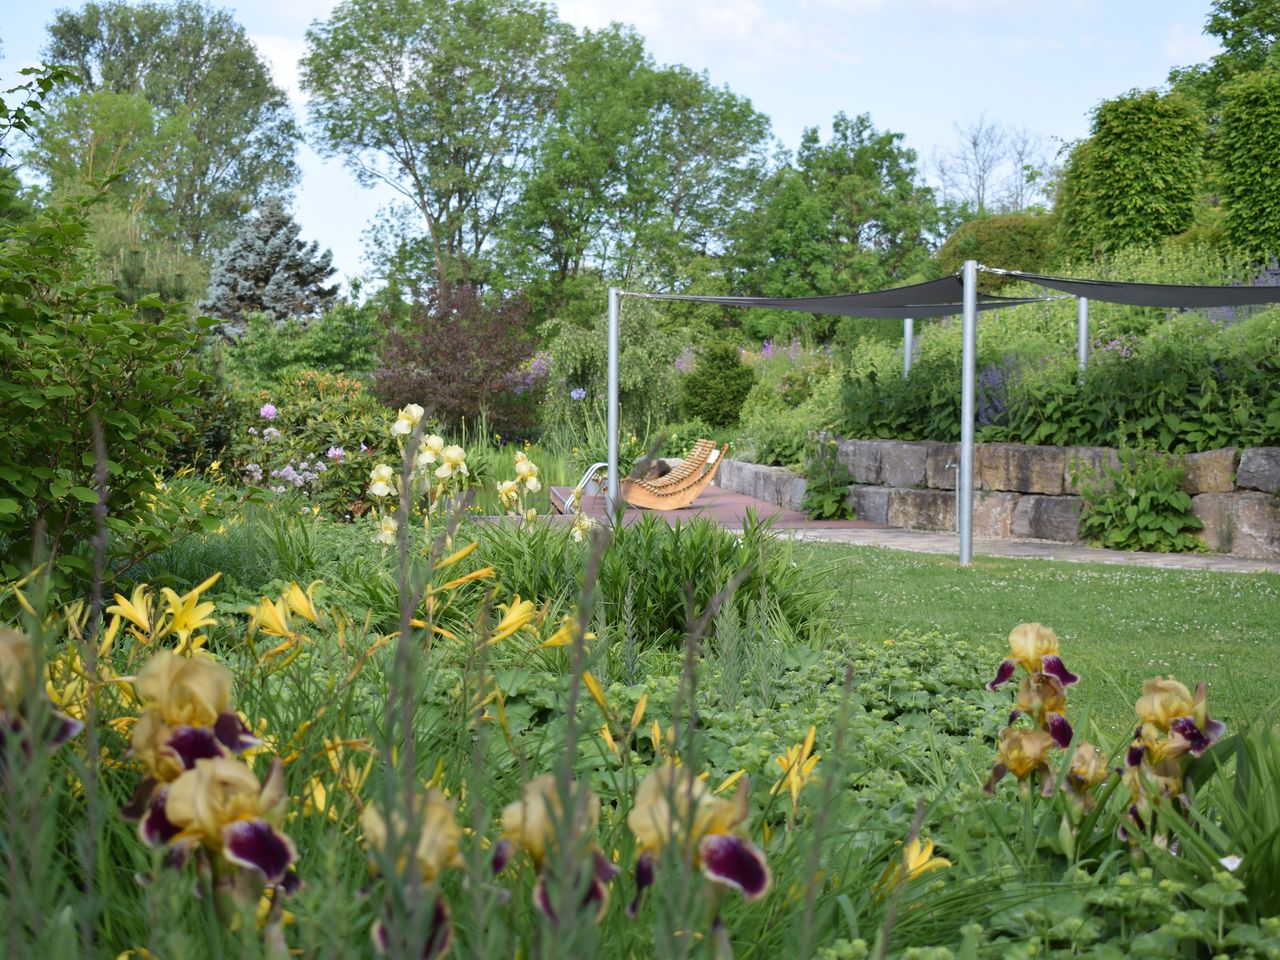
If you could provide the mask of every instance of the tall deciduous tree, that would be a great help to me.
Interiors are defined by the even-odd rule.
[[[228,12],[195,0],[133,4],[112,0],[106,3],[90,2],[78,11],[61,10],[49,28],[48,60],[72,65],[81,77],[74,98],[61,106],[62,123],[40,134],[33,162],[59,187],[70,168],[84,172],[85,156],[68,156],[66,151],[96,140],[111,140],[120,120],[111,116],[109,97],[140,98],[116,101],[134,111],[140,101],[153,111],[153,131],[163,131],[172,141],[156,145],[161,155],[149,158],[148,166],[165,168],[153,190],[171,217],[170,234],[191,253],[201,255],[227,241],[242,217],[264,197],[285,191],[298,179],[294,155],[298,132],[286,98],[243,29]],[[82,132],[68,138],[72,127]]]
[[[1219,159],[1226,232],[1232,243],[1261,259],[1280,253],[1280,182],[1275,173],[1276,158],[1280,155],[1280,69],[1265,69],[1243,75],[1223,87],[1217,151]]]
[[[342,158],[364,184],[385,182],[401,194],[421,217],[436,283],[483,278],[487,253],[499,224],[515,198],[519,177],[527,168],[559,80],[560,42],[572,35],[543,3],[532,0],[347,0],[336,7],[328,21],[313,26],[307,33],[308,50],[302,61],[303,86],[311,95],[311,121],[323,151]]]
[[[915,151],[903,146],[901,134],[876,130],[867,114],[851,118],[841,113],[834,118],[832,140],[822,144],[817,128],[806,129],[794,163],[783,163],[765,186],[760,203],[741,217],[735,227],[733,254],[735,289],[749,295],[776,296],[820,295],[872,289],[910,280],[925,268],[939,223],[939,212],[932,189],[919,182]]]
[[[338,286],[325,284],[335,271],[330,251],[320,251],[317,242],[306,243],[300,239],[300,228],[280,198],[269,198],[257,215],[246,221],[230,244],[218,255],[211,277],[208,298],[202,306],[213,316],[226,320],[236,320],[249,312],[264,312],[278,320],[288,317],[314,315],[332,305],[337,298]]]
[[[1200,113],[1192,101],[1175,93],[1162,96],[1155,91],[1133,91],[1128,95],[1104,102],[1094,111],[1090,138],[1076,146],[1068,159],[1058,209],[1066,243],[1076,255],[1091,256],[1131,246],[1149,244],[1188,229],[1194,222],[1196,202],[1202,188],[1204,128]]]

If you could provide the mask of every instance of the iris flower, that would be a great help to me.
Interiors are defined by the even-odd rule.
[[[371,852],[371,863],[376,873],[380,863],[395,855],[395,869],[400,880],[411,867],[422,883],[432,886],[446,868],[463,866],[460,850],[461,830],[456,821],[456,804],[433,787],[414,799],[411,810],[417,833],[417,841],[410,858],[407,848],[410,824],[400,810],[391,815],[390,832],[386,818],[372,805],[366,807],[361,819],[363,831]],[[451,948],[452,934],[448,908],[443,896],[437,892],[424,957],[429,958],[443,957]],[[376,920],[371,929],[372,940],[380,953],[388,953],[389,945],[387,932],[380,919]],[[394,852],[388,848],[389,840],[398,843]]]
[[[555,914],[545,881],[548,854],[558,846],[557,828],[569,823],[561,798],[561,792],[553,774],[543,774],[523,785],[520,798],[504,808],[502,816],[503,834],[494,851],[492,866],[495,873],[502,871],[518,849],[527,852],[540,877],[533,891],[533,904],[548,918],[554,920]],[[583,838],[582,849],[585,863],[589,858],[591,874],[584,893],[583,905],[596,904],[596,921],[603,917],[609,902],[607,883],[619,872],[590,840],[599,824],[600,802],[589,789],[572,783],[569,792],[572,819],[571,832],[574,837]]]
[[[1079,677],[1069,672],[1063,664],[1059,654],[1058,640],[1053,630],[1038,623],[1023,623],[1014,628],[1009,635],[1010,655],[1002,663],[995,678],[987,684],[988,689],[993,691],[1012,677],[1018,665],[1022,666],[1028,674],[1045,673],[1055,678],[1066,687],[1078,681]]]
[[[1169,734],[1175,748],[1199,756],[1225,732],[1225,725],[1210,718],[1207,711],[1205,683],[1198,684],[1194,697],[1186,686],[1173,679],[1154,678],[1144,682],[1143,693],[1136,704],[1135,711],[1140,722],[1139,737],[1149,727]],[[1155,739],[1148,735],[1144,739]]]
[[[654,882],[656,858],[668,847],[674,847],[686,862],[699,868],[710,881],[738,890],[746,900],[755,900],[766,893],[772,881],[763,852],[746,838],[743,826],[748,816],[748,780],[742,779],[731,799],[717,798],[690,769],[665,764],[648,774],[638,787],[635,803],[628,816],[628,826],[636,836],[641,853],[636,866],[637,893],[628,913],[636,914],[643,891]]]
[[[1065,791],[1071,801],[1085,812],[1090,812],[1098,803],[1091,792],[1105,780],[1109,772],[1106,756],[1091,743],[1083,742],[1076,747],[1066,776]]]
[[[0,737],[16,735],[24,746],[31,745],[26,738],[29,718],[24,716],[25,709],[36,685],[37,679],[35,652],[31,640],[26,634],[7,628],[0,628]],[[56,747],[79,733],[83,726],[81,722],[54,709],[51,703],[45,713],[44,729],[38,732],[38,741],[52,747]]]
[[[440,453],[441,463],[435,472],[435,476],[440,479],[449,479],[455,476],[469,476],[469,471],[465,461],[465,451],[459,445],[451,445],[443,448]]]
[[[378,543],[385,546],[392,546],[397,542],[398,522],[394,516],[387,515],[381,518],[379,522],[378,531],[374,538],[374,542]]]
[[[1010,720],[1010,726],[1025,712],[1037,725],[1050,733],[1059,747],[1065,749],[1072,741],[1073,731],[1065,716],[1067,701],[1065,687],[1056,677],[1047,673],[1039,672],[1023,678],[1019,686],[1018,696]]]
[[[392,436],[408,436],[420,422],[425,412],[422,406],[415,404],[409,404],[400,410],[391,430]]]
[[[1011,773],[1022,783],[1026,783],[1033,774],[1039,774],[1042,795],[1051,796],[1053,791],[1053,773],[1048,761],[1049,756],[1056,743],[1052,735],[1044,729],[1014,729],[1010,727],[1002,731],[997,760],[984,790],[993,794],[996,785],[1006,774]]]
[[[234,866],[257,872],[266,883],[281,884],[297,855],[292,841],[278,830],[287,800],[280,761],[275,759],[266,782],[261,784],[251,769],[237,759],[218,757],[198,760],[194,768],[184,772],[152,801],[151,810],[142,825],[143,837],[153,844],[168,842],[180,847],[199,844]]]
[[[379,463],[372,470],[370,474],[370,484],[367,491],[374,497],[384,497],[394,493],[394,483],[396,474],[394,468],[386,464]]]

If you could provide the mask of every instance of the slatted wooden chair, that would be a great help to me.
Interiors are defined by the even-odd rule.
[[[683,463],[664,476],[651,481],[632,478],[624,480],[621,486],[621,497],[631,505],[645,509],[660,510],[673,510],[688,507],[713,480],[728,449],[728,443],[717,449],[713,441],[699,440]]]

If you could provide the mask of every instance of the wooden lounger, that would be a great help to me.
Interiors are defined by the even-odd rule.
[[[623,481],[621,488],[622,498],[631,505],[645,509],[662,510],[672,510],[688,507],[711,482],[728,450],[728,443],[717,449],[711,441],[699,440],[683,465],[663,477],[650,481],[629,478]],[[671,479],[678,472],[680,477]]]

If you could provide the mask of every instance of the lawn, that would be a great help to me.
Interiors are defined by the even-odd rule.
[[[1215,710],[1229,721],[1245,722],[1275,709],[1280,696],[1280,575],[1222,573],[1017,559],[978,558],[967,568],[946,557],[876,548],[817,544],[796,546],[796,552],[828,574],[837,583],[831,615],[851,640],[875,644],[900,632],[941,631],[958,643],[1001,654],[1010,628],[1030,619],[1051,626],[1061,640],[1065,662],[1084,679],[1073,691],[1074,701],[1089,709],[1103,736],[1114,739],[1133,725],[1133,699],[1143,679],[1157,675],[1173,676],[1191,686],[1206,681]]]

